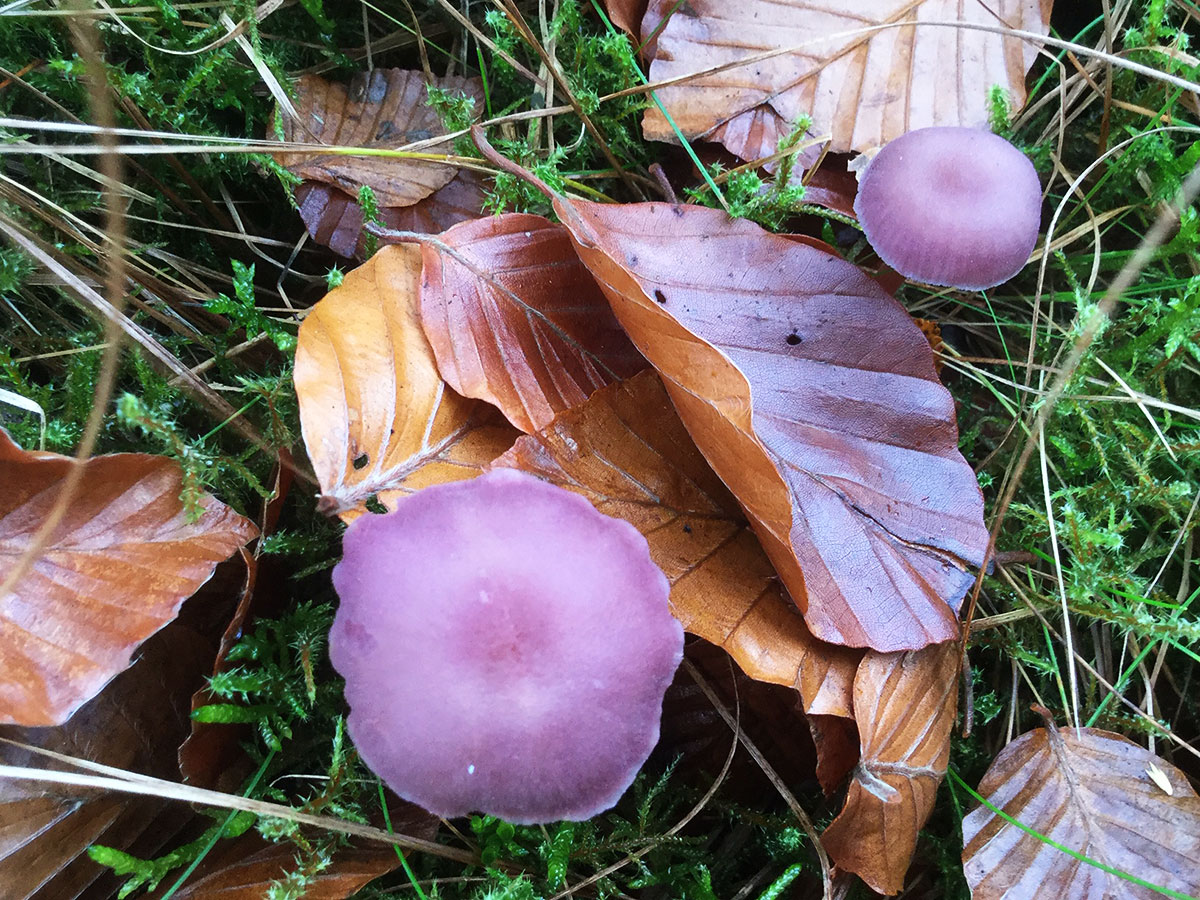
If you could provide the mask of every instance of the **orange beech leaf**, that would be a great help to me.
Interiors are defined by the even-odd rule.
[[[516,434],[488,405],[456,395],[440,378],[430,347],[420,327],[417,310],[421,264],[420,251],[409,244],[384,247],[369,262],[349,273],[338,287],[314,306],[299,328],[294,375],[305,444],[321,488],[323,508],[348,522],[361,514],[372,495],[387,507],[398,497],[428,485],[474,477],[483,466],[509,447]]]
[[[686,138],[718,141],[746,161],[769,156],[802,115],[812,116],[811,134],[830,134],[832,151],[862,151],[876,148],[910,130],[932,125],[987,127],[989,88],[1000,85],[1018,110],[1025,103],[1025,74],[1038,54],[1036,46],[1014,36],[921,23],[954,22],[1048,33],[1051,0],[860,0],[853,4],[831,4],[814,0],[747,0],[732,4],[721,0],[692,0],[677,7],[659,33],[649,76],[652,82],[686,79],[657,88],[656,95]],[[655,105],[645,113],[644,134],[649,139],[678,140],[671,125]],[[652,3],[641,32],[660,20],[664,1]],[[900,26],[868,31],[872,26],[896,24]],[[746,64],[710,71],[749,58]]]
[[[95,842],[143,857],[156,857],[195,814],[185,805],[155,798],[92,791],[25,780],[0,779],[0,898],[15,900],[115,896],[117,883],[110,871],[91,860],[84,851]],[[107,685],[101,693],[76,711],[66,724],[51,728],[0,727],[1,738],[160,778],[176,780],[175,752],[189,729],[189,697],[200,685],[211,660],[212,646],[196,632],[175,621],[145,643],[136,662]],[[62,768],[60,764],[11,744],[0,744],[0,764],[35,768]]]
[[[720,210],[662,203],[607,205],[561,198],[516,165],[496,154],[476,127],[474,137],[491,161],[537,184],[549,197],[629,337],[660,374],[686,428],[714,470],[737,496],[774,566],[816,638],[889,652],[958,638],[958,607],[988,546],[982,495],[972,470],[959,453],[953,399],[936,377],[930,345],[904,308],[855,266],[822,250],[767,232],[751,221],[730,219]]]
[[[1200,896],[1200,798],[1181,770],[1123,736],[1095,728],[1057,729],[1047,717],[1047,727],[1027,732],[1000,751],[980,784],[978,793],[1008,816],[1060,846],[1147,883],[1188,896]],[[963,865],[974,900],[1022,897],[1031,900],[1081,900],[1098,897],[1161,898],[1163,894],[1076,858],[1012,824],[982,804],[963,819]]]
[[[884,654],[868,652],[859,667],[854,683],[854,707],[862,751],[843,810],[822,835],[822,843],[839,868],[856,873],[874,890],[887,895],[901,891],[920,830],[932,811],[938,786],[945,774],[950,750],[950,733],[955,720],[959,647],[953,641],[916,651]]]
[[[517,428],[529,433],[548,424],[555,414],[583,402],[594,390],[645,367],[645,362],[625,335],[586,267],[578,259],[566,229],[539,216],[515,213],[465,222],[421,244],[423,263],[420,310],[423,327],[432,346],[441,375],[458,393],[495,404]]]
[[[725,649],[751,678],[795,688],[801,693],[806,711],[851,717],[851,687],[859,653],[814,639],[778,584],[772,568],[735,501],[692,443],[655,372],[648,371],[598,391],[585,403],[563,413],[541,432],[521,438],[492,465],[518,468],[587,497],[602,513],[627,520],[647,537],[652,558],[670,580],[672,610],[686,630]]]
[[[217,564],[257,534],[254,524],[206,494],[201,496],[202,515],[190,523],[180,497],[183,483],[179,466],[168,458],[139,454],[120,454],[87,459],[84,477],[63,519],[35,560],[0,601],[0,724],[59,725],[125,667],[139,644],[176,617],[182,603],[210,578]],[[23,451],[0,429],[0,581],[17,566],[55,504],[61,485],[75,462],[71,457]]]
[[[329,82],[315,75],[304,75],[296,82],[298,120],[280,110],[283,141],[372,149],[397,149],[447,134],[439,114],[427,103],[427,86],[423,72],[397,69],[376,69],[356,74],[349,85]],[[457,167],[439,162],[383,156],[368,156],[307,150],[275,153],[275,159],[299,177],[336,186],[357,199],[360,186],[370,186],[380,207],[396,207],[414,204],[449,184],[456,174]],[[479,79],[449,76],[433,80],[433,86],[466,94],[482,102],[482,85]],[[450,141],[421,147],[423,153],[453,153]]]
[[[341,189],[315,181],[305,181],[294,190],[299,213],[312,239],[343,256],[363,259],[367,257],[362,207]],[[438,233],[458,223],[480,216],[485,195],[483,177],[472,171],[462,170],[446,185],[424,199],[413,204],[400,207],[379,207],[379,218],[387,229],[422,233]],[[380,245],[392,242],[384,237],[379,237]]]

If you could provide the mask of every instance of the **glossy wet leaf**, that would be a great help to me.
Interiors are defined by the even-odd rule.
[[[183,602],[209,579],[217,565],[257,534],[253,524],[209,495],[202,494],[200,519],[190,523],[180,496],[183,484],[178,464],[166,458],[141,454],[119,454],[88,459],[82,482],[63,520],[26,572],[0,602],[0,724],[52,725],[64,722],[128,664],[138,645],[173,619]],[[0,580],[16,569],[43,521],[49,516],[73,459],[55,454],[23,451],[0,429]]]

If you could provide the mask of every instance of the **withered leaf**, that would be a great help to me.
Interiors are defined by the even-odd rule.
[[[422,324],[443,378],[458,393],[495,404],[516,427],[528,433],[548,424],[555,414],[583,402],[594,390],[646,367],[643,359],[625,335],[586,267],[578,259],[566,229],[539,216],[515,213],[461,223],[422,244],[423,272],[420,307]]]
[[[628,521],[647,537],[652,558],[670,580],[672,610],[686,630],[725,649],[751,678],[799,689],[807,712],[851,716],[851,684],[859,654],[814,639],[778,584],[772,568],[731,494],[707,465],[686,432],[655,372],[647,371],[596,392],[586,403],[561,414],[544,430],[521,438],[492,465],[518,468],[587,497],[602,513]]]
[[[200,501],[204,511],[197,522],[189,522],[180,496],[182,480],[179,466],[168,458],[139,454],[119,454],[88,459],[82,483],[66,514],[46,546],[0,604],[0,724],[51,725],[62,723],[127,665],[135,648],[176,616],[182,603],[210,578],[217,564],[257,534],[253,524],[205,493]],[[23,451],[0,429],[0,574],[14,571],[55,503],[61,484],[75,462],[67,456]]]
[[[115,883],[110,873],[86,856],[85,849],[96,842],[145,857],[155,857],[194,814],[184,805],[154,798],[100,793],[27,781],[0,779],[0,895],[7,900],[64,900],[82,895],[95,896],[88,889],[102,884],[109,889],[98,895],[111,896]],[[188,733],[188,701],[211,661],[212,647],[195,632],[180,623],[171,623],[143,646],[138,660],[60,727],[31,729],[0,726],[0,737],[160,778],[176,779],[175,749]],[[58,765],[19,747],[0,743],[0,763],[40,768]]]
[[[953,641],[916,651],[882,654],[868,651],[860,665],[854,683],[854,709],[861,742],[861,753],[843,810],[822,835],[822,843],[839,868],[858,874],[873,890],[887,895],[900,892],[921,829],[933,809],[937,788],[945,774],[950,750],[950,733],[955,721],[959,646]]]
[[[691,77],[656,89],[657,96],[686,138],[718,141],[747,161],[770,155],[802,115],[812,115],[811,134],[832,134],[832,151],[862,151],[876,148],[910,130],[933,125],[987,126],[989,88],[999,84],[1017,109],[1025,103],[1025,74],[1036,57],[1036,47],[1018,37],[922,23],[956,22],[1047,33],[1052,0],[864,0],[851,4],[832,5],[814,0],[750,0],[732,4],[719,0],[690,0],[675,10],[658,36],[650,77],[652,82]],[[675,140],[674,130],[656,106],[645,113],[644,133],[650,139]],[[712,73],[707,70],[778,50],[787,52]],[[870,31],[875,25],[899,25]]]
[[[409,244],[385,247],[315,306],[299,328],[294,375],[305,443],[321,488],[323,507],[349,521],[361,514],[372,495],[387,507],[399,496],[428,485],[473,477],[481,468],[510,446],[516,434],[488,405],[456,395],[441,379],[428,343],[420,327],[417,310],[421,263],[420,252]]]
[[[296,108],[298,120],[280,111],[284,141],[379,149],[395,149],[448,134],[437,112],[427,102],[426,78],[422,72],[396,69],[376,69],[356,74],[349,85],[329,82],[315,75],[302,76],[297,82]],[[380,207],[396,207],[414,204],[447,185],[456,174],[456,167],[432,161],[309,151],[275,153],[276,160],[301,178],[333,185],[356,198],[362,185],[370,186]],[[434,86],[482,100],[482,84],[478,79],[449,76],[434,80]],[[446,153],[451,151],[449,142],[423,148],[423,152]]]
[[[884,651],[912,649],[958,637],[957,610],[987,545],[982,498],[973,472],[959,453],[953,399],[937,379],[928,342],[903,308],[857,267],[823,251],[771,234],[746,220],[732,220],[716,209],[658,203],[615,206],[557,199],[554,205],[634,344],[660,373],[687,429],[713,468],[741,502],[771,560],[814,635],[828,641]]]
[[[1121,735],[1093,728],[1059,730],[1051,726],[1027,732],[1000,751],[980,784],[978,793],[1007,815],[1055,843],[1146,882],[1190,896],[1200,896],[1200,798],[1180,770]],[[1162,898],[1162,894],[1077,859],[1015,826],[982,805],[963,818],[964,869],[974,900],[1007,897],[1064,900],[1101,897]],[[1155,765],[1169,783],[1172,792],[1165,792],[1147,770]]]

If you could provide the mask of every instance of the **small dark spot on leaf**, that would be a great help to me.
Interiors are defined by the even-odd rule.
[[[391,135],[395,128],[394,123],[390,121],[384,121],[380,126],[375,136],[375,140],[381,140],[385,139]]]
[[[692,534],[692,529],[690,525],[684,524],[683,529],[684,533],[688,534]]]
[[[369,461],[369,453],[364,452],[354,458],[352,464],[354,469],[357,470],[361,469],[367,465]]]
[[[787,344],[794,346],[800,344],[802,340],[801,336],[794,332],[787,336],[786,340]]]
[[[666,304],[667,299],[664,293],[660,290],[656,289],[654,293],[656,301],[661,304]]]
[[[408,142],[413,142],[427,140],[433,137],[433,133],[427,129],[414,129],[406,132],[405,137]]]

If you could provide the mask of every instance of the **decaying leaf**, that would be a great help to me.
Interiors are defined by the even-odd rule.
[[[180,498],[182,481],[179,466],[168,458],[139,454],[120,454],[89,459],[78,493],[49,541],[0,605],[0,724],[53,725],[62,723],[127,665],[135,648],[176,616],[182,603],[211,576],[217,564],[256,535],[255,525],[210,496],[202,496],[203,514],[190,523]],[[25,452],[0,429],[0,579],[15,569],[53,507],[62,483],[75,461],[57,454]]]
[[[950,733],[955,721],[959,646],[953,641],[916,651],[884,654],[868,652],[859,667],[854,683],[854,708],[861,741],[861,753],[843,810],[822,835],[822,843],[839,868],[858,874],[873,890],[887,895],[900,892],[921,829],[933,809],[937,788],[945,774],[950,750]]]
[[[1023,734],[1000,752],[979,785],[979,794],[1008,816],[1044,837],[1046,841],[1013,825],[982,804],[963,819],[963,866],[974,900],[1022,897],[1031,900],[1080,900],[1097,897],[1162,898],[1162,893],[1102,870],[1045,842],[1050,841],[1099,863],[1151,884],[1190,896],[1200,896],[1200,799],[1182,772],[1159,757],[1120,735],[1094,728],[1056,730],[1052,724]],[[1147,771],[1153,765],[1172,787],[1168,794]]]
[[[887,651],[916,648],[958,637],[958,608],[987,544],[982,497],[973,472],[958,451],[953,399],[937,379],[929,344],[910,316],[871,279],[847,261],[707,208],[659,203],[613,206],[555,198],[556,210],[634,344],[660,373],[687,429],[713,468],[741,502],[771,560],[814,635],[826,641]]]
[[[686,80],[658,88],[656,94],[686,138],[718,141],[746,161],[769,156],[802,115],[812,115],[811,133],[832,135],[832,151],[865,151],[879,147],[906,131],[930,125],[987,126],[989,88],[1000,85],[1018,109],[1025,103],[1025,74],[1036,57],[1036,47],[1020,38],[928,23],[963,23],[1047,33],[1052,0],[868,0],[842,5],[805,0],[747,0],[733,4],[716,0],[690,0],[676,8],[657,37],[650,81]],[[645,113],[644,133],[650,139],[676,140],[673,128],[655,105]],[[707,70],[752,58],[747,64],[712,72]],[[646,18],[662,18],[653,2]]]
[[[423,272],[420,307],[422,324],[443,378],[458,393],[495,404],[517,428],[529,433],[548,424],[555,414],[583,402],[595,390],[646,366],[620,327],[586,267],[579,261],[566,230],[542,217],[517,213],[465,222],[422,244]]]
[[[157,855],[193,814],[185,805],[153,798],[104,793],[0,778],[0,896],[8,900],[59,900],[81,896],[111,896],[115,879],[84,853],[94,842],[145,857]],[[188,733],[189,697],[201,683],[213,649],[197,632],[173,622],[145,644],[137,661],[60,727],[32,729],[0,727],[0,737],[160,778],[176,779],[175,749]],[[0,743],[0,763],[31,767],[57,766],[32,752]],[[98,879],[108,890],[98,891]],[[96,884],[97,893],[85,893]]]
[[[417,309],[421,265],[420,252],[409,244],[383,247],[370,261],[347,275],[343,283],[315,306],[300,326],[294,375],[305,443],[321,488],[323,508],[349,521],[361,514],[372,495],[387,507],[399,496],[428,485],[468,478],[510,446],[516,434],[488,405],[462,397],[446,386],[437,371],[433,355],[419,324]]]
[[[807,712],[851,717],[851,687],[859,653],[815,640],[779,586],[772,568],[735,501],[695,448],[655,372],[647,371],[596,392],[586,403],[560,414],[545,430],[521,438],[492,465],[518,468],[586,496],[602,513],[627,520],[647,537],[652,557],[670,579],[672,610],[686,630],[724,648],[751,678],[799,689]]]
[[[296,199],[300,216],[312,238],[342,256],[365,259],[367,255],[362,207],[341,189],[315,181],[307,181],[296,188]],[[483,177],[472,171],[460,170],[449,183],[422,200],[408,206],[379,208],[379,217],[384,227],[392,230],[434,234],[460,223],[480,216],[485,195]],[[385,238],[379,238],[380,245],[390,242]]]
[[[349,85],[329,82],[315,75],[306,75],[297,80],[296,120],[281,111],[282,139],[286,141],[372,149],[396,149],[448,134],[437,112],[427,102],[426,78],[422,72],[396,69],[377,69],[356,74]],[[399,207],[416,203],[449,184],[457,170],[455,166],[433,161],[312,151],[275,153],[277,160],[300,178],[335,185],[354,198],[363,184],[371,188],[380,207]],[[482,100],[482,85],[479,79],[448,76],[434,80],[434,86]],[[448,142],[423,147],[421,153],[450,153]]]

